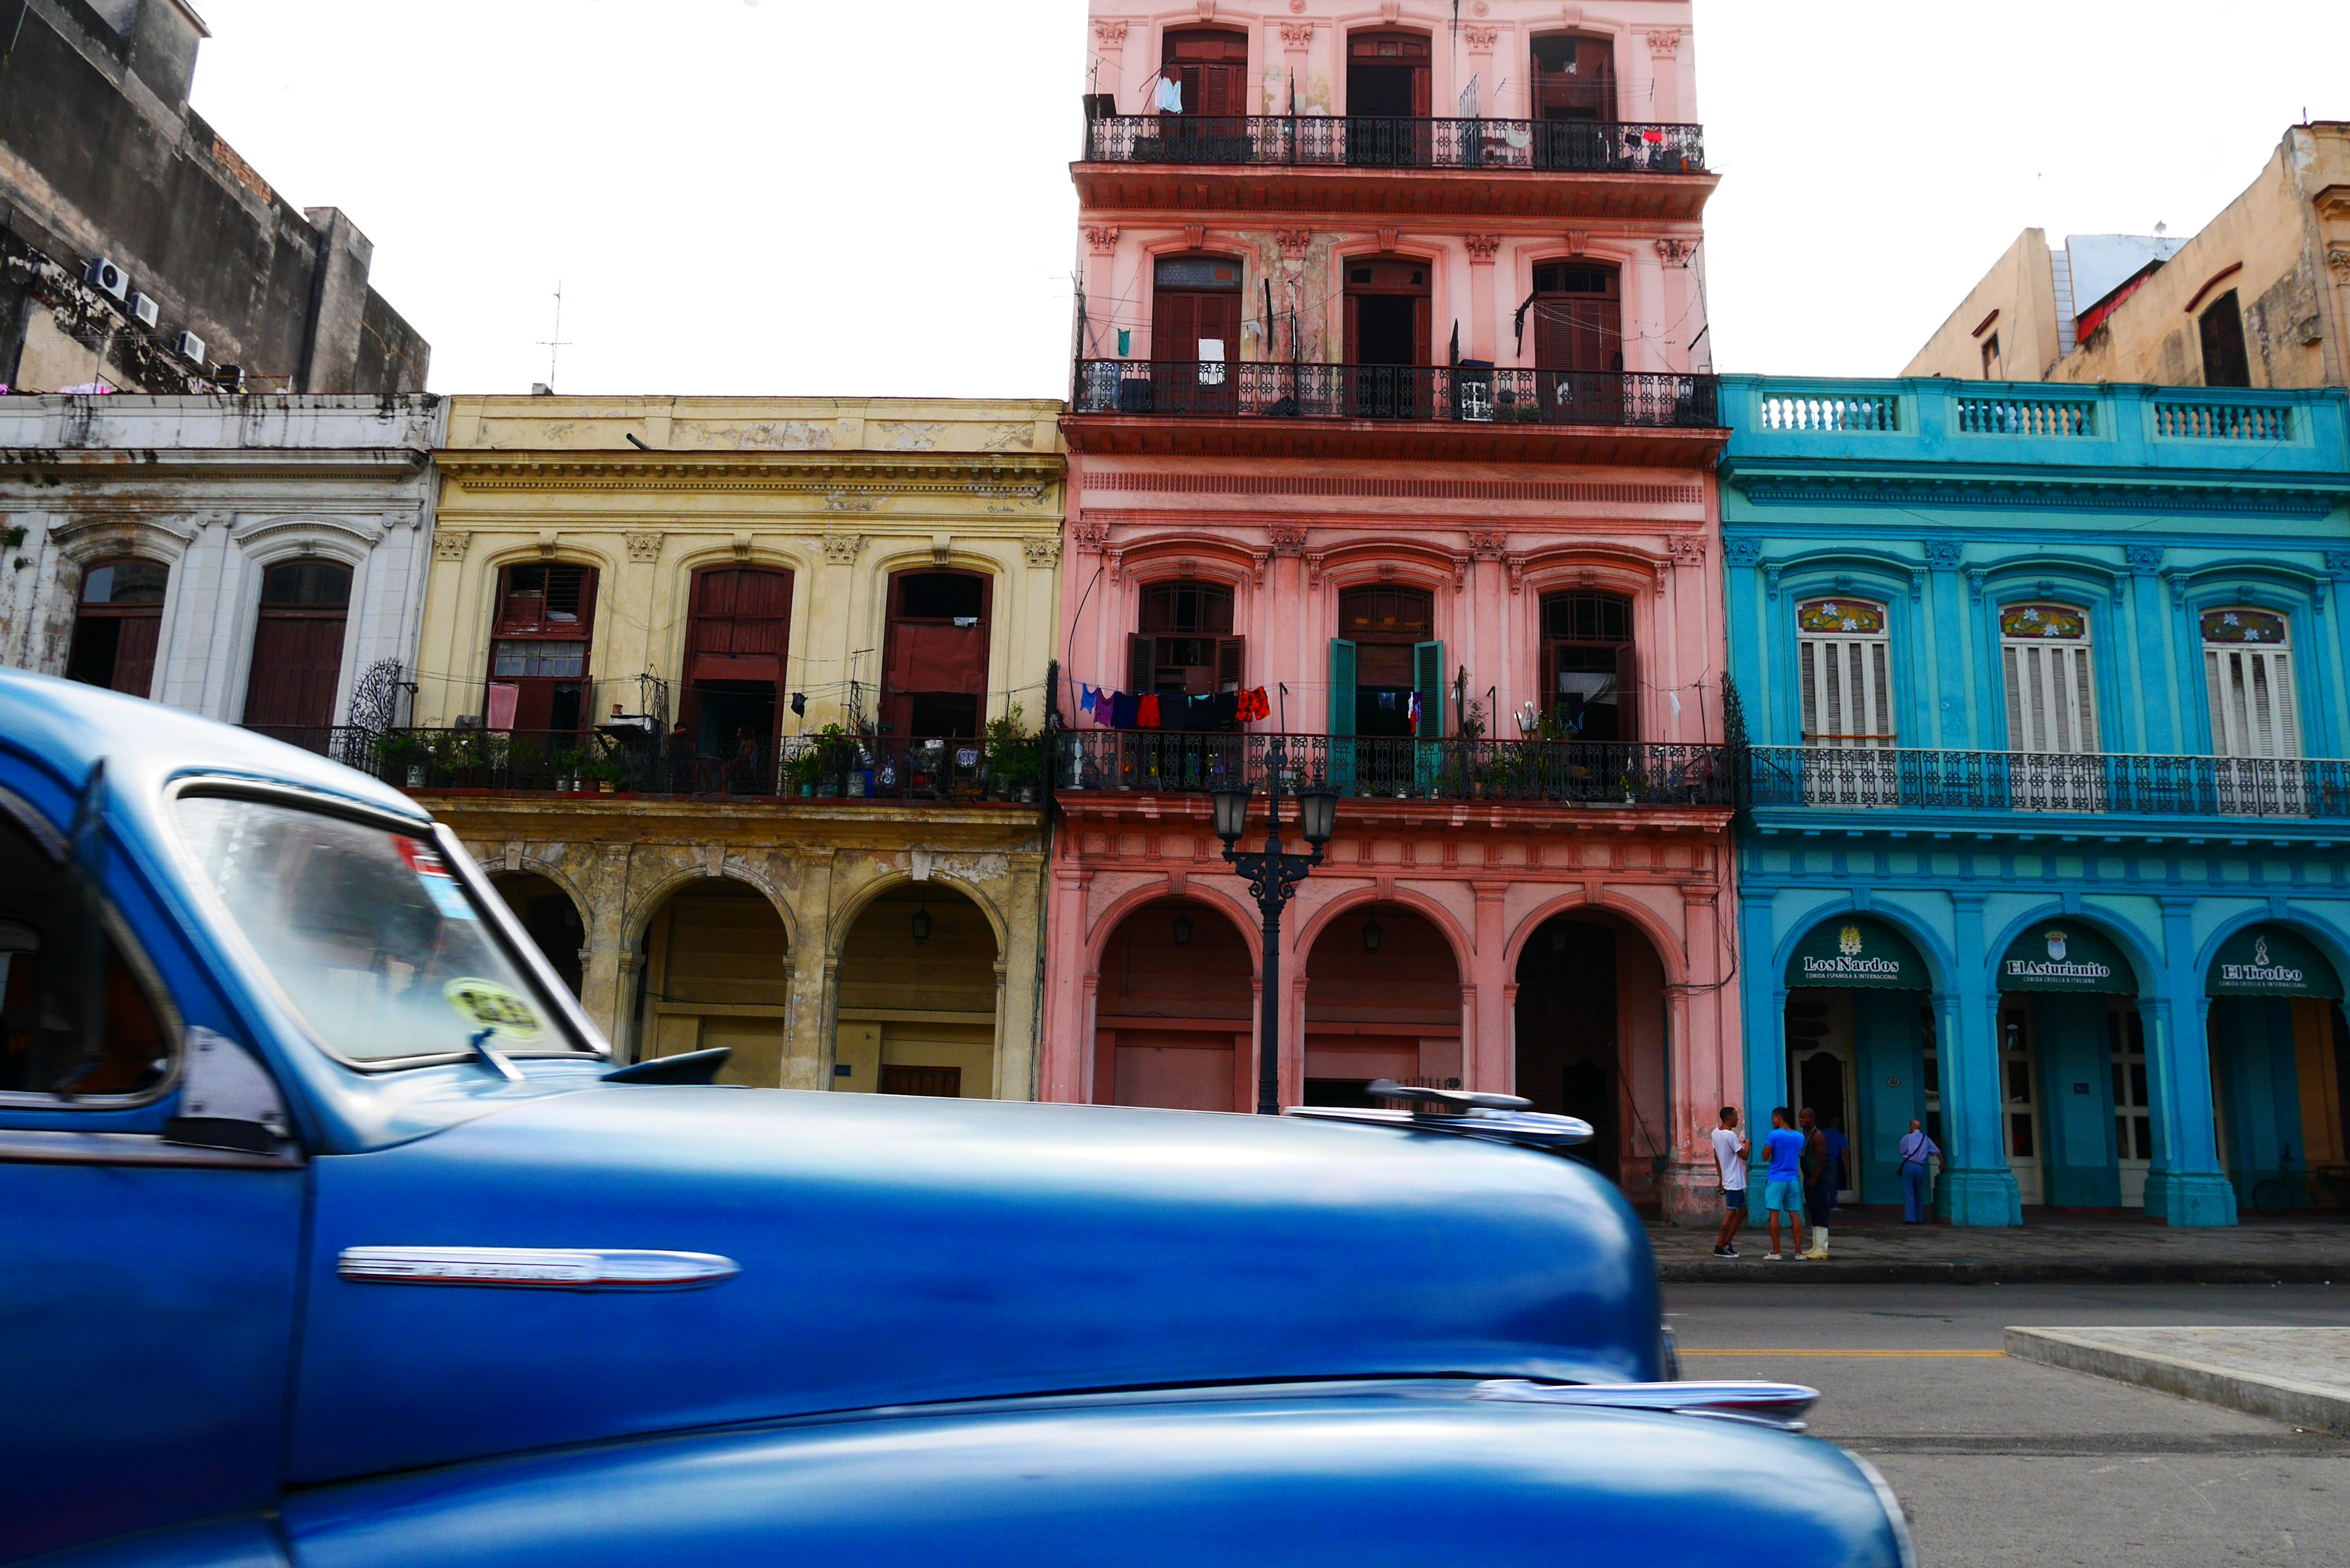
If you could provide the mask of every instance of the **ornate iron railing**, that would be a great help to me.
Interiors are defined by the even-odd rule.
[[[1712,376],[1639,372],[1586,372],[1464,366],[1427,367],[1085,359],[1078,361],[1072,400],[1076,414],[1442,421],[1457,423],[1708,428],[1720,425],[1718,383]]]
[[[1222,117],[1156,114],[1097,118],[1086,122],[1085,162],[1178,165],[1499,170],[1574,172],[1695,174],[1706,172],[1702,127],[1694,124],[1382,117],[1278,116]]]
[[[1066,732],[1057,737],[1053,782],[1055,791],[1201,794],[1232,780],[1262,788],[1267,767],[1280,768],[1284,790],[1326,785],[1352,798],[1561,805],[1727,807],[1734,804],[1733,753],[1719,746],[1490,741],[1103,731]]]
[[[293,730],[255,728],[407,789],[570,794],[623,793],[662,796],[860,801],[1036,801],[1045,775],[1045,743],[1041,737],[1015,740],[802,736],[775,744],[744,743],[727,754],[702,754],[696,746],[622,727],[578,732],[547,732],[402,728],[381,732],[350,728]]]
[[[1752,747],[1746,753],[1743,800],[1752,806],[1802,806],[1828,809],[1907,809],[2275,818],[2350,817],[2350,761],[2333,759],[2256,759],[2121,754],[2070,756],[2024,753],[1812,747]]]

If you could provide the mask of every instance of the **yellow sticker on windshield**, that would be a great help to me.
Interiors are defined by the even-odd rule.
[[[523,995],[494,981],[471,976],[450,981],[444,988],[444,994],[453,1008],[475,1028],[487,1027],[500,1039],[524,1043],[540,1040],[544,1030],[537,1013]]]

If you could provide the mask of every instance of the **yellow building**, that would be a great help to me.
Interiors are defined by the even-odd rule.
[[[1040,752],[1016,737],[1039,726],[1056,614],[1064,472],[1056,402],[537,397],[452,400],[418,664],[415,726],[382,743],[391,773],[463,836],[626,1060],[729,1045],[728,1082],[1025,1099],[1033,1095],[1045,839]]]
[[[2301,388],[2350,383],[2350,122],[2293,126],[2254,182],[2193,236],[2071,235],[2060,250],[2038,229],[2025,231],[1904,369],[1904,375],[2018,381]]]

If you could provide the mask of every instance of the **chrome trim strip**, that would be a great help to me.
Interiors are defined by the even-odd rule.
[[[359,1246],[343,1249],[338,1260],[339,1276],[356,1282],[591,1290],[673,1289],[712,1284],[738,1274],[741,1266],[730,1258],[696,1251],[413,1246]]]
[[[1593,1137],[1592,1126],[1577,1118],[1530,1111],[1480,1111],[1458,1115],[1359,1108],[1294,1106],[1284,1108],[1283,1115],[1294,1118],[1355,1123],[1544,1148],[1575,1147]]]
[[[1817,1390],[1803,1386],[1749,1380],[1576,1385],[1550,1385],[1513,1378],[1481,1382],[1473,1392],[1477,1398],[1554,1405],[1653,1411],[1752,1420],[1795,1432],[1804,1429],[1803,1415],[1821,1397]]]
[[[0,1164],[17,1163],[184,1167],[245,1169],[290,1169],[305,1164],[299,1147],[288,1144],[271,1156],[165,1143],[151,1134],[88,1132],[59,1129],[0,1129]]]

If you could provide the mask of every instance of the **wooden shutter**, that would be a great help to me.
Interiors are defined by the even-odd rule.
[[[1198,358],[1197,339],[1216,338],[1225,345],[1223,358],[1226,362],[1237,362],[1239,358],[1241,323],[1240,295],[1235,292],[1196,296],[1197,326],[1191,358]]]
[[[1228,637],[1217,639],[1214,691],[1219,692],[1236,691],[1242,689],[1245,674],[1244,637]]]
[[[1357,664],[1357,649],[1355,642],[1343,639],[1332,639],[1329,657],[1328,732],[1335,736],[1350,736],[1356,733]]]
[[[1127,690],[1130,694],[1139,695],[1149,692],[1154,689],[1156,663],[1156,639],[1149,635],[1130,634],[1128,639],[1128,670]]]
[[[1445,733],[1444,711],[1445,706],[1444,645],[1440,639],[1414,644],[1414,691],[1419,701],[1419,718],[1414,735],[1422,740],[1441,739]]]
[[[1201,295],[1187,291],[1174,290],[1159,293],[1154,318],[1151,358],[1160,362],[1196,362],[1201,328]]]
[[[256,629],[250,669],[244,723],[257,726],[325,728],[332,723],[347,622],[344,617],[276,617],[265,610]]]
[[[157,615],[126,617],[120,620],[110,690],[143,698],[151,696],[161,618]]]
[[[2083,642],[2040,642],[2009,639],[2002,647],[2002,677],[2007,703],[2009,748],[2018,752],[2067,755],[2090,755],[2099,749],[2089,644]]]
[[[1804,637],[1799,640],[1803,716],[1805,742],[1888,748],[1896,743],[1888,668],[1888,644],[1877,638]]]
[[[2247,758],[2298,758],[2302,753],[2290,653],[2288,648],[2207,643],[2205,656],[2214,754]]]
[[[1617,741],[1623,743],[1637,743],[1640,741],[1637,655],[1634,645],[1624,644],[1615,649],[1617,713]]]
[[[1432,305],[1430,296],[1423,295],[1414,300],[1414,366],[1426,367],[1432,364]]]

